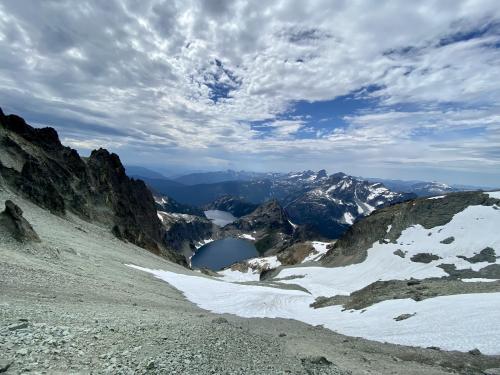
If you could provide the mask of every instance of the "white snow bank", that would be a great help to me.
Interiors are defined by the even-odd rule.
[[[487,193],[491,198],[500,199],[500,191],[496,191],[492,192],[489,192]]]
[[[209,239],[205,239],[195,244],[195,248],[198,249],[205,245],[214,241],[214,239],[210,238]]]
[[[255,237],[249,234],[242,234],[238,237],[241,238],[255,241]]]
[[[424,347],[437,346],[447,350],[467,351],[476,348],[486,354],[500,354],[500,316],[498,312],[500,308],[500,293],[469,294],[438,297],[416,302],[410,299],[385,301],[369,307],[363,312],[355,310],[343,311],[341,306],[333,306],[314,310],[308,305],[314,301],[314,297],[307,293],[295,290],[286,290],[260,286],[236,284],[204,277],[184,275],[160,270],[155,270],[129,265],[130,267],[153,274],[183,292],[187,299],[204,309],[217,313],[228,313],[246,317],[259,317],[296,319],[313,325],[322,324],[327,328],[347,335],[362,337],[383,342]],[[395,322],[394,317],[408,313],[417,315],[405,320]]]
[[[500,250],[500,236],[497,228],[500,228],[500,210],[485,206],[471,206],[456,214],[448,224],[430,229],[426,229],[419,225],[408,228],[403,232],[396,243],[375,243],[367,252],[367,258],[364,262],[343,267],[328,268],[322,267],[307,267],[287,268],[281,271],[277,277],[282,278],[292,276],[304,276],[300,278],[280,281],[280,282],[300,285],[316,296],[348,295],[378,280],[404,280],[412,277],[418,279],[447,276],[446,272],[437,266],[443,263],[454,264],[457,269],[467,269],[478,270],[490,264],[486,262],[472,264],[465,260],[457,257],[457,255],[471,257],[486,247]],[[429,252],[442,258],[426,264],[414,262],[410,260],[413,255],[425,252]],[[452,236],[456,239],[451,244],[444,244],[439,241]],[[407,253],[404,259],[393,253],[399,249]]]
[[[249,259],[245,261],[249,267],[246,272],[242,272],[238,270],[233,270],[229,268],[218,272],[222,277],[221,277],[224,281],[233,282],[237,282],[260,281],[260,274],[261,270],[275,268],[281,266],[281,262],[279,262],[276,256],[268,256],[270,257],[256,258]]]
[[[461,281],[466,282],[494,282],[500,280],[500,279],[495,279],[477,278],[469,278],[467,279],[461,279]]]
[[[315,250],[315,253],[311,253],[301,262],[304,263],[311,261],[316,261],[320,259],[328,250],[327,247],[330,243],[331,242],[327,242],[313,241],[312,244]]]
[[[445,195],[440,195],[442,196],[437,196],[426,198],[429,200],[433,200],[445,198]]]

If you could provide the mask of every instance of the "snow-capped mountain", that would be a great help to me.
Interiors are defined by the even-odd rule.
[[[411,181],[375,178],[367,178],[365,179],[371,182],[378,182],[382,183],[391,190],[398,192],[413,193],[420,197],[427,197],[441,195],[453,192],[468,191],[495,190],[490,187],[486,187],[462,185],[451,185],[435,181],[430,182],[426,181]]]
[[[436,182],[422,182],[413,184],[411,188],[413,192],[417,195],[422,197],[429,196],[434,196],[460,191],[460,190],[444,183]]]
[[[269,174],[263,179],[255,179],[251,181],[235,181],[177,187],[163,190],[154,185],[154,181],[148,181],[154,189],[183,203],[192,205],[219,206],[220,197],[231,198],[256,204],[261,204],[275,198],[286,210],[294,223],[306,225],[326,238],[337,238],[360,217],[368,215],[374,210],[381,207],[413,198],[415,194],[400,193],[392,191],[379,182],[369,182],[363,179],[339,173],[328,176],[325,170],[315,171],[292,172],[287,174]]]
[[[337,173],[328,177],[316,178],[310,189],[288,203],[285,207],[293,222],[299,224],[309,224],[321,234],[330,238],[336,238],[359,218],[368,215],[376,209],[395,203],[413,198],[413,195],[393,192],[380,183],[373,183],[341,173]]]

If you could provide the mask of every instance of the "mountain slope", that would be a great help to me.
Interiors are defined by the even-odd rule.
[[[100,223],[111,229],[116,236],[174,260],[181,261],[176,255],[167,249],[163,241],[165,232],[156,214],[155,201],[143,181],[131,179],[127,176],[118,156],[103,149],[94,150],[88,158],[81,158],[76,151],[61,144],[56,131],[51,128],[36,129],[25,123],[23,119],[14,115],[5,116],[0,109],[0,184],[14,191],[56,214],[63,215],[70,212],[90,221]]]
[[[194,205],[206,205],[229,196],[255,204],[262,203],[271,199],[277,199],[285,208],[294,223],[307,225],[322,236],[329,238],[337,238],[358,218],[367,215],[375,209],[413,198],[415,194],[409,194],[392,192],[380,183],[371,183],[367,181],[340,173],[329,176],[323,169],[317,172],[313,171],[294,172],[282,175],[273,175],[269,178],[246,181],[234,181],[178,187],[172,186],[160,186],[158,182],[148,179],[147,182],[157,190],[181,202]]]
[[[375,182],[380,182],[393,191],[404,193],[413,193],[420,197],[425,197],[436,196],[446,194],[453,192],[470,191],[493,190],[483,187],[476,186],[450,185],[434,181],[433,182],[419,181],[410,181],[386,179],[374,178],[367,178],[368,181]]]
[[[65,374],[70,368],[73,373],[188,374],[223,373],[266,374],[271,373],[347,375],[351,373],[401,373],[446,375],[455,372],[439,364],[446,363],[454,369],[466,368],[471,372],[500,365],[493,357],[405,347],[346,337],[326,329],[312,327],[292,319],[248,319],[233,315],[221,316],[202,309],[189,301],[175,288],[150,275],[124,265],[133,264],[197,278],[208,283],[212,280],[198,272],[191,271],[135,246],[118,240],[106,229],[75,217],[66,218],[55,215],[12,193],[0,190],[0,203],[10,199],[19,205],[42,240],[40,244],[28,245],[0,237],[0,278],[2,306],[0,313],[2,327],[0,346],[2,368],[9,365],[6,374],[45,372],[49,374]],[[225,295],[228,303],[241,296]],[[253,286],[265,291],[262,286]]]
[[[500,318],[497,311],[500,306],[500,236],[497,229],[500,225],[500,192],[487,193],[468,192],[450,194],[445,197],[418,199],[384,208],[357,222],[327,252],[320,261],[288,267],[283,266],[275,259],[270,261],[276,269],[272,271],[266,270],[265,280],[257,287],[253,272],[245,268],[226,269],[221,273],[222,285],[220,279],[211,281],[166,272],[144,269],[176,287],[187,295],[191,301],[210,311],[235,314],[247,317],[277,317],[300,320],[312,325],[319,325],[346,334],[386,342],[427,347],[431,346],[449,350],[471,351],[476,353],[500,354],[500,343],[496,338],[500,333]],[[244,279],[247,271],[251,277]]]
[[[299,224],[309,224],[322,235],[329,238],[338,238],[351,225],[359,218],[368,215],[376,209],[412,198],[412,195],[392,192],[380,183],[372,183],[346,175],[342,173],[337,173],[319,181],[309,190],[292,201],[288,203],[285,207],[293,222]]]

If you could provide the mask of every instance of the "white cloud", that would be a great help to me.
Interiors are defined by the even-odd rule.
[[[496,1],[423,1],[413,5],[401,2],[285,1],[248,2],[244,1],[80,1],[30,2],[7,0],[0,5],[0,88],[4,109],[57,127],[72,144],[82,149],[101,141],[122,154],[125,160],[138,153],[178,160],[183,153],[219,163],[238,163],[262,169],[281,169],[293,159],[309,168],[327,167],[362,172],[361,163],[372,168],[446,168],[474,171],[481,162],[488,173],[499,165],[499,111],[496,103],[500,93],[497,78],[500,74],[500,9]],[[374,85],[381,89],[367,94],[381,100],[380,107],[346,117],[346,127],[335,130],[309,128],[307,118],[286,119],[282,116],[298,100],[311,101],[328,100]],[[417,105],[417,111],[390,110],[389,105]],[[299,132],[308,132],[316,137],[301,140]],[[267,124],[266,128],[250,127],[251,122]],[[188,167],[195,167],[196,157],[185,162]],[[472,128],[482,128],[481,132],[466,132]]]

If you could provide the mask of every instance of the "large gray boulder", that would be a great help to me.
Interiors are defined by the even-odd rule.
[[[40,238],[31,225],[23,216],[23,210],[13,202],[10,200],[5,201],[5,209],[0,215],[0,224],[17,240],[21,242],[40,242]]]

